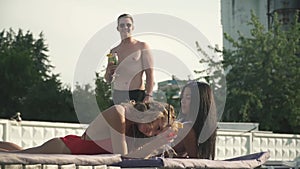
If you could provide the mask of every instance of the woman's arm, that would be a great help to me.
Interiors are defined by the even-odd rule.
[[[131,158],[149,158],[152,153],[156,150],[161,148],[162,146],[171,142],[176,136],[173,129],[172,128],[168,128],[167,130],[160,134],[155,138],[149,142],[127,154],[126,154],[122,157]]]
[[[185,123],[183,128],[179,130],[178,135],[178,136],[175,141],[176,145],[173,147],[176,152],[179,156],[177,157],[184,157],[197,158],[198,152],[198,146],[197,141],[196,134],[191,124]]]
[[[103,116],[106,120],[108,124],[110,129],[110,133],[113,150],[113,153],[123,155],[128,153],[128,151],[125,133],[126,129],[125,110],[126,109],[122,106],[120,105],[116,105],[108,109],[107,110],[107,111],[102,112]]]

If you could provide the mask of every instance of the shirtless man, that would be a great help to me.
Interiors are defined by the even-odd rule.
[[[117,29],[120,33],[121,39],[121,43],[110,51],[110,53],[117,53],[118,59],[118,65],[113,65],[112,63],[108,63],[106,69],[105,78],[107,82],[112,82],[113,94],[113,100],[115,104],[117,104],[131,100],[147,102],[151,99],[153,90],[154,83],[153,66],[153,59],[148,45],[144,42],[139,41],[135,39],[131,36],[133,29],[134,31],[133,19],[131,15],[127,14],[123,14],[118,17],[118,24]],[[146,84],[144,84],[143,77],[144,71],[146,76]]]

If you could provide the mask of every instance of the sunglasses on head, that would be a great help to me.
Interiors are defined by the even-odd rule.
[[[120,28],[125,28],[126,25],[129,29],[132,25],[133,24],[128,23],[126,24],[122,23],[118,26],[120,26]]]

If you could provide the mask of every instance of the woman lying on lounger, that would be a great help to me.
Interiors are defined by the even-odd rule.
[[[0,142],[0,150],[5,151],[23,153],[66,154],[105,154],[109,153],[120,154],[124,157],[137,158],[147,158],[153,151],[153,147],[158,148],[170,142],[175,137],[179,123],[174,121],[175,119],[174,107],[163,103],[153,101],[148,103],[139,103],[131,102],[113,106],[100,113],[90,124],[82,136],[68,135],[64,137],[51,139],[40,146],[26,149],[23,149],[15,144],[8,142]],[[141,146],[137,147],[135,142],[147,142]]]

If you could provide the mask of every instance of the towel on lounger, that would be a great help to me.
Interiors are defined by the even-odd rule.
[[[122,161],[121,156],[122,155],[116,154],[110,154],[88,155],[80,155],[58,154],[34,154],[8,153],[0,153],[0,164],[57,164],[61,165],[66,164],[87,165],[108,165]]]

